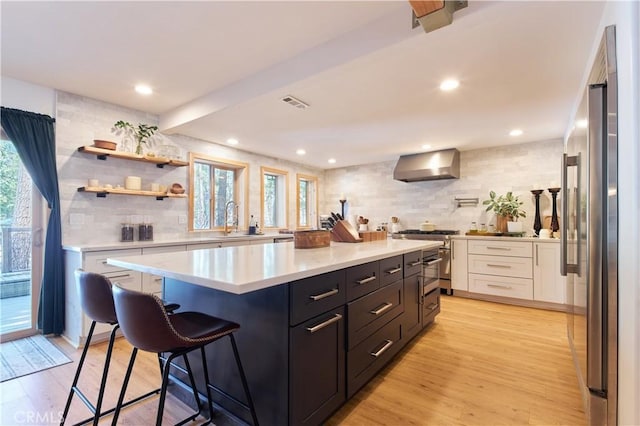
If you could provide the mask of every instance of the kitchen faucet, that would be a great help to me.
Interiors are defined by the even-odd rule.
[[[232,226],[235,226],[235,232],[239,231],[238,230],[238,226],[239,206],[234,200],[230,200],[225,204],[224,227],[224,235],[226,235],[232,231],[228,227],[228,212],[230,206],[234,206],[235,211],[232,215]]]

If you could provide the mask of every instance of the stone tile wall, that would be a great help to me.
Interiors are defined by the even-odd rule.
[[[121,120],[137,123],[158,124],[157,116],[64,92],[57,92],[56,131],[57,157],[62,213],[63,244],[73,245],[111,243],[120,241],[120,224],[133,219],[133,222],[148,221],[154,224],[154,240],[164,240],[198,238],[212,233],[188,232],[187,225],[179,222],[188,216],[188,199],[167,199],[159,201],[152,197],[121,195],[110,195],[105,198],[97,198],[94,193],[79,193],[76,188],[87,185],[88,178],[97,178],[101,184],[124,185],[125,176],[141,176],[144,190],[153,182],[165,185],[178,182],[188,190],[189,167],[172,167],[158,168],[152,164],[112,158],[102,161],[93,156],[77,152],[78,147],[92,144],[94,139],[102,139],[120,142],[120,137],[113,135],[110,130],[116,121]],[[265,166],[289,172],[289,227],[295,227],[295,184],[296,172],[317,176],[322,190],[325,172],[295,163],[259,155],[181,135],[155,137],[151,146],[155,149],[162,144],[174,145],[179,148],[185,160],[189,152],[202,153],[216,158],[240,161],[249,164],[249,196],[247,214],[260,215],[260,167]]]
[[[461,178],[454,180],[432,181],[408,183],[393,180],[394,161],[335,169],[326,171],[326,182],[324,196],[323,212],[340,211],[339,195],[343,192],[348,200],[346,206],[347,215],[361,215],[367,217],[374,226],[384,222],[390,222],[391,215],[399,217],[404,228],[416,228],[427,219],[441,229],[457,229],[463,232],[467,231],[472,221],[488,224],[496,224],[493,213],[486,213],[481,201],[488,199],[489,190],[495,190],[499,195],[512,190],[524,203],[524,208],[527,214],[523,224],[525,230],[531,232],[535,209],[533,196],[530,191],[535,186],[546,188],[560,185],[563,141],[559,139],[501,147],[474,150],[461,152]],[[546,189],[541,198],[541,216],[551,215],[551,196]],[[474,207],[457,207],[456,198],[479,198],[479,204]]]

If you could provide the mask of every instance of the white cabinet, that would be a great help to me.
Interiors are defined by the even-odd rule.
[[[516,298],[529,300],[533,300],[533,275],[532,242],[481,240],[470,240],[468,246],[469,292]]]
[[[451,286],[453,290],[457,290],[468,291],[468,268],[467,259],[468,245],[467,240],[452,239],[450,242],[451,244]]]
[[[534,300],[563,304],[566,304],[565,278],[560,275],[560,244],[543,242],[545,243],[534,243],[534,265],[533,269],[534,289]]]

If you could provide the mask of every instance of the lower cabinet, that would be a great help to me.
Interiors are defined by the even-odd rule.
[[[533,296],[534,300],[554,303],[565,304],[566,300],[565,278],[560,273],[560,244],[542,242],[544,243],[534,243],[534,264],[533,268],[534,290]]]
[[[321,315],[290,329],[290,424],[297,425],[312,425],[319,424],[345,402],[345,362],[344,333],[345,327],[344,308],[342,307]]]

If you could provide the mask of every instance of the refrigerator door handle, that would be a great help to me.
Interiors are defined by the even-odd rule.
[[[562,202],[561,239],[561,276],[567,276],[567,273],[579,274],[580,250],[580,231],[580,202],[579,197],[581,186],[580,178],[581,168],[581,157],[579,152],[577,156],[569,156],[563,153],[562,180],[562,187],[563,189]],[[576,167],[577,185],[575,189],[575,237],[573,240],[576,244],[576,263],[572,264],[568,263],[568,248],[569,214],[568,202],[569,198],[568,177],[568,167]]]

